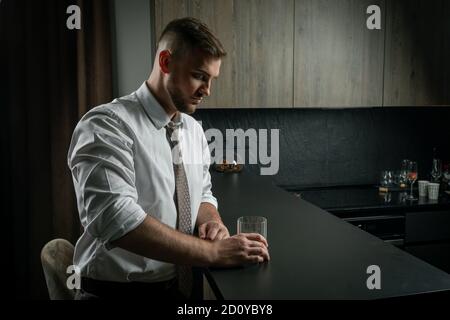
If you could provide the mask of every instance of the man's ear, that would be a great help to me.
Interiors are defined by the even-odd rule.
[[[171,54],[169,50],[164,50],[160,52],[159,57],[159,64],[160,68],[164,74],[166,74],[170,73],[169,68],[169,64],[171,61]]]

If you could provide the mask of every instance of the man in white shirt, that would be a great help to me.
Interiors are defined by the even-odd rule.
[[[218,212],[216,198],[212,195],[209,168],[209,149],[202,128],[189,114],[193,113],[204,97],[210,94],[212,80],[218,77],[222,58],[226,55],[220,42],[202,22],[192,18],[183,18],[168,23],[159,40],[156,56],[150,77],[136,92],[90,110],[79,122],[74,132],[68,154],[68,165],[72,173],[80,217],[84,232],[75,246],[74,263],[80,268],[82,279],[81,299],[123,297],[160,298],[189,296],[189,292],[178,290],[181,283],[190,283],[185,266],[233,266],[262,262],[269,259],[266,239],[257,234],[239,234],[231,237]],[[193,235],[194,228],[198,228],[198,235]]]

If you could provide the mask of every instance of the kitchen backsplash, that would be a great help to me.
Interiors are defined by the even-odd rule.
[[[398,169],[402,159],[413,159],[419,162],[419,179],[426,177],[430,173],[433,147],[437,149],[443,159],[450,161],[450,107],[400,107],[374,108],[327,109],[198,109],[194,115],[197,120],[201,120],[204,130],[212,128],[219,129],[225,138],[225,129],[257,129],[279,129],[279,171],[273,177],[275,183],[282,186],[295,188],[369,184],[377,183],[380,171],[386,169]],[[244,169],[260,174],[259,166],[246,164]]]

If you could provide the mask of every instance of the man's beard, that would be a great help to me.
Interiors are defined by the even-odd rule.
[[[190,114],[194,112],[195,111],[195,107],[189,105],[183,100],[183,96],[181,92],[176,88],[170,88],[169,86],[168,91],[170,96],[173,103],[178,111],[183,113]]]

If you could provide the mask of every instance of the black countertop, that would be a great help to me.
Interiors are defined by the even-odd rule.
[[[219,210],[225,223],[233,235],[236,231],[236,220],[241,215],[260,215],[268,218],[268,238],[271,261],[267,263],[246,267],[227,269],[209,269],[206,273],[211,286],[218,298],[231,299],[374,299],[404,296],[450,290],[450,275],[379,239],[338,218],[314,205],[291,194],[273,185],[270,178],[250,175],[245,171],[239,174],[212,174],[213,190],[219,201]],[[378,265],[381,270],[381,290],[368,290],[366,283],[368,277],[367,268],[372,265]]]
[[[357,187],[344,187],[328,188],[298,191],[293,192],[293,194],[299,196],[303,199],[341,217],[345,217],[355,212],[371,214],[377,212],[413,212],[417,211],[450,209],[450,196],[447,194],[440,195],[438,200],[430,200],[427,198],[418,197],[418,200],[414,201],[407,200],[406,197],[409,191],[379,192],[377,187],[373,186],[359,186]],[[417,198],[417,190],[414,190],[414,194]]]

